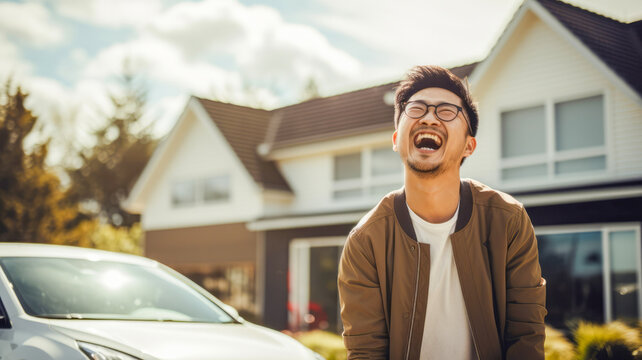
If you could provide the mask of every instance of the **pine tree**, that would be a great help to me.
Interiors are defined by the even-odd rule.
[[[72,182],[72,194],[75,199],[85,204],[84,211],[86,216],[99,218],[106,223],[119,227],[130,227],[138,221],[140,216],[126,212],[121,206],[150,157],[157,142],[152,136],[149,127],[143,127],[141,121],[146,102],[146,92],[133,74],[126,70],[121,80],[122,94],[112,94],[110,98],[114,108],[112,116],[108,118],[105,124],[94,132],[95,145],[79,153],[83,164],[78,168],[67,169]]]

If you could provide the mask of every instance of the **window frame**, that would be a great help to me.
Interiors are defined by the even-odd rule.
[[[638,297],[638,319],[642,321],[642,255],[641,226],[641,222],[627,222],[623,223],[602,223],[563,225],[542,226],[534,228],[536,237],[540,235],[593,232],[601,232],[602,265],[603,287],[604,318],[606,323],[613,321],[612,296],[611,280],[610,241],[609,233],[621,231],[634,231],[636,242],[636,254]]]
[[[356,200],[371,199],[378,196],[378,194],[371,194],[371,190],[375,187],[380,186],[391,185],[391,190],[395,186],[401,186],[403,183],[403,167],[400,159],[400,174],[393,173],[384,175],[372,175],[373,167],[372,169],[373,154],[375,150],[384,148],[389,145],[378,144],[363,147],[363,148],[356,150],[337,152],[332,154],[332,165],[330,198],[335,202],[346,202]],[[335,165],[337,156],[360,153],[361,177],[359,178],[340,180],[335,180],[335,173],[336,169]],[[335,197],[336,192],[343,190],[359,190],[361,195],[342,198]]]
[[[303,318],[309,311],[308,307],[310,295],[310,249],[314,247],[340,247],[338,262],[340,262],[341,254],[346,241],[346,236],[330,236],[328,237],[296,238],[291,241],[289,245],[289,258],[288,262],[289,284],[288,302],[295,304],[302,304],[298,309],[298,317]],[[288,326],[295,328],[300,325],[296,323],[296,319],[290,311],[288,311]],[[340,323],[340,305],[338,297],[337,300],[337,317]]]
[[[545,184],[567,180],[571,183],[588,179],[596,179],[605,178],[612,174],[612,160],[610,155],[613,153],[610,142],[610,94],[608,89],[599,89],[566,96],[547,97],[533,101],[523,102],[516,106],[506,106],[500,107],[497,114],[500,145],[497,151],[498,164],[497,177],[502,185],[509,187],[517,185],[521,188],[524,184],[531,185]],[[586,148],[556,151],[556,127],[555,108],[556,104],[588,98],[602,96],[602,108],[604,144],[600,146],[586,147]],[[543,105],[545,116],[544,122],[546,127],[545,135],[545,153],[507,158],[503,158],[502,149],[502,113],[529,108]],[[557,163],[564,161],[586,159],[599,156],[605,156],[605,168],[601,170],[592,170],[563,174],[556,174],[555,169]],[[532,178],[504,179],[503,170],[525,166],[542,165],[546,166],[546,174],[540,177]]]

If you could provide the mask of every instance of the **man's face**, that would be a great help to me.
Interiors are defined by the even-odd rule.
[[[458,171],[463,157],[470,156],[476,147],[476,139],[469,135],[468,125],[464,115],[461,111],[454,120],[447,122],[439,120],[435,115],[435,107],[430,107],[429,111],[422,118],[413,119],[402,113],[400,117],[397,129],[393,135],[393,149],[398,152],[405,165],[416,174],[422,176],[435,176],[448,171]],[[432,87],[423,89],[412,95],[408,101],[420,100],[430,105],[438,105],[442,103],[448,103],[462,106],[462,101],[457,95],[446,89]]]

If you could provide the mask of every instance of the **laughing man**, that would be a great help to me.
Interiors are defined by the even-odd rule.
[[[467,87],[448,70],[437,66],[421,66],[411,69],[395,91],[395,131],[392,136],[393,150],[398,152],[404,165],[404,188],[386,196],[351,231],[344,248],[340,265],[338,282],[344,331],[343,336],[349,359],[444,359],[453,360],[486,359],[544,359],[545,281],[541,277],[536,240],[531,222],[522,204],[511,197],[473,180],[460,180],[460,165],[475,151],[478,114]]]

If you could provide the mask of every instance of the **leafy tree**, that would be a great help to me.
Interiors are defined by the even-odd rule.
[[[306,83],[302,93],[302,100],[304,101],[309,100],[320,97],[319,88],[318,90],[318,85],[314,77],[310,77]]]
[[[140,216],[126,212],[121,206],[150,157],[157,142],[152,136],[149,127],[143,126],[141,119],[144,112],[146,101],[146,92],[137,79],[126,67],[125,72],[121,79],[122,94],[112,94],[110,98],[113,105],[113,113],[104,125],[94,132],[95,145],[80,152],[82,166],[68,170],[72,185],[71,195],[86,206],[82,208],[86,217],[99,217],[102,221],[117,227],[130,227],[138,221]]]
[[[0,241],[42,242],[83,244],[86,238],[77,216],[79,207],[67,197],[58,177],[46,168],[45,161],[48,151],[49,141],[31,146],[29,154],[25,150],[25,139],[33,133],[38,120],[24,104],[28,96],[19,87],[12,93],[11,81],[7,81],[3,92],[0,96]]]

